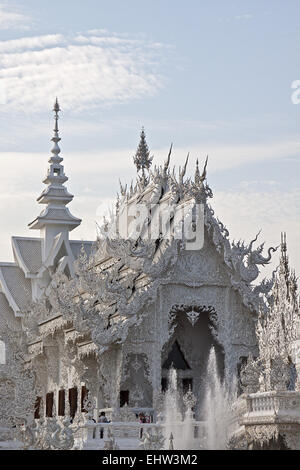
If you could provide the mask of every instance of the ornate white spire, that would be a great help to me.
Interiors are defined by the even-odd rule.
[[[195,198],[197,202],[205,202],[207,198],[208,197],[212,197],[212,192],[208,185],[203,183],[206,181],[207,171],[208,156],[207,155],[206,159],[202,174],[200,174],[199,166],[199,162],[197,158],[196,164],[196,168],[195,172],[194,181],[192,184],[192,188],[191,193]]]
[[[153,158],[154,157],[150,157],[150,152],[147,145],[145,133],[144,129],[143,127],[140,136],[140,141],[135,155],[133,159],[138,171],[142,170],[142,174],[144,178],[145,176],[145,169],[149,170],[151,166]]]
[[[298,291],[297,278],[294,270],[291,270],[289,264],[289,258],[287,252],[287,248],[286,233],[282,231],[281,236],[281,254],[279,266],[279,271],[277,279],[275,283],[275,291],[274,295],[275,299],[284,299],[294,305],[296,305],[298,301]]]
[[[289,264],[287,252],[286,232],[282,232],[281,235],[281,252],[280,265],[282,272],[286,272],[286,276],[288,276],[289,270]]]
[[[64,184],[68,179],[64,172],[64,166],[61,164],[63,159],[60,155],[61,151],[59,145],[60,140],[58,127],[58,123],[60,107],[57,98],[53,107],[55,123],[54,134],[51,140],[54,144],[51,151],[52,155],[49,159],[49,166],[46,177],[44,178],[43,183],[48,186],[37,199],[38,203],[47,205],[40,215],[34,221],[29,224],[29,229],[38,229],[42,231],[41,235],[46,239],[48,235],[46,232],[51,233],[52,240],[59,232],[68,232],[79,226],[82,221],[72,215],[66,205],[73,200],[73,195],[68,192]]]

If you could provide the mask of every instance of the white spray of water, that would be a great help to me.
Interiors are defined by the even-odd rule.
[[[172,368],[169,372],[169,376],[168,387],[164,395],[163,418],[163,432],[165,439],[165,448],[168,449],[170,436],[173,435],[173,448],[177,450],[184,450],[197,449],[199,446],[194,436],[195,422],[192,410],[183,405],[183,398],[181,390],[178,389],[177,378],[177,371]],[[186,408],[184,414],[182,408]]]
[[[168,387],[165,393],[164,400],[163,414],[164,434],[166,446],[168,445],[170,435],[172,434],[174,439],[173,444],[175,449],[180,449],[182,438],[182,429],[181,425],[182,421],[182,415],[180,409],[180,396],[177,385],[177,373],[175,369],[171,368],[169,372],[168,383]]]
[[[173,443],[174,449],[180,450],[185,449],[187,450],[200,448],[214,450],[221,450],[226,449],[229,435],[229,430],[231,418],[231,407],[235,394],[235,384],[233,384],[230,391],[225,387],[225,382],[221,380],[218,371],[215,349],[212,347],[210,351],[207,368],[205,388],[205,396],[203,404],[202,403],[204,420],[201,427],[202,430],[198,438],[198,443],[194,436],[195,422],[192,410],[186,410],[183,418],[182,411],[182,397],[177,385],[177,373],[175,369],[170,369],[169,376],[168,387],[164,395],[164,401],[162,418],[163,432],[165,439],[165,448],[168,449],[170,435],[173,434]]]
[[[212,450],[221,450],[225,449],[228,441],[228,432],[231,415],[231,405],[234,392],[229,392],[224,383],[219,376],[218,371],[215,350],[212,346],[209,356],[206,381],[206,390],[204,404],[204,411],[206,434],[206,448]]]

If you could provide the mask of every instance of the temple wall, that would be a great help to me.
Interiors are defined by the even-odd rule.
[[[129,390],[129,394],[136,394],[137,383],[144,394],[144,406],[149,406],[147,389],[149,381],[152,387],[154,404],[161,390],[162,378],[166,377],[166,371],[162,370],[162,366],[176,339],[191,369],[178,371],[180,379],[193,378],[193,386],[200,403],[204,393],[204,381],[208,357],[211,346],[214,345],[219,356],[220,369],[230,383],[237,374],[237,368],[241,357],[248,356],[249,352],[255,354],[257,348],[254,323],[252,313],[243,305],[239,293],[232,288],[224,263],[209,239],[202,250],[198,252],[183,252],[168,277],[168,281],[162,281],[154,305],[146,309],[144,321],[130,333],[123,347],[123,374],[121,390]],[[213,311],[218,321],[219,328],[217,341],[211,334],[208,311]],[[186,312],[194,307],[203,309],[193,327]],[[147,366],[139,367],[142,353],[147,357]],[[175,326],[175,331],[170,335],[171,328]],[[135,366],[138,370],[137,374],[132,370]]]
[[[201,404],[203,397],[207,360],[212,345],[215,346],[219,359],[220,371],[230,382],[236,374],[240,358],[256,352],[256,341],[253,317],[242,302],[239,294],[232,287],[226,266],[210,239],[206,237],[204,248],[199,251],[181,251],[176,264],[168,270],[165,278],[160,278],[160,284],[152,304],[139,313],[143,316],[142,322],[130,328],[127,338],[123,344],[114,344],[97,359],[95,354],[87,352],[86,356],[79,357],[77,342],[66,343],[64,332],[52,334],[44,343],[43,353],[35,361],[35,366],[38,373],[38,392],[43,396],[50,392],[54,393],[57,409],[58,391],[64,389],[67,394],[70,389],[77,388],[78,394],[78,411],[81,405],[80,400],[81,388],[88,382],[91,393],[96,400],[98,409],[116,407],[127,402],[130,407],[155,407],[162,388],[162,379],[166,379],[167,371],[162,368],[176,340],[189,367],[178,371],[179,381],[187,383],[192,378],[194,392]],[[218,337],[214,338],[211,332],[211,314],[218,320]],[[197,317],[191,320],[189,313],[195,309]]]

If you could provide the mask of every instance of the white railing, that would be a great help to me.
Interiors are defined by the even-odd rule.
[[[256,397],[248,397],[247,400],[247,411],[252,412],[271,411],[275,410],[276,402],[276,397],[272,396],[260,396]]]
[[[260,392],[246,396],[247,406],[247,410],[240,417],[239,421],[241,425],[250,425],[255,423],[256,425],[270,423],[300,423],[300,393],[293,391],[271,391],[269,392]]]
[[[128,422],[93,423],[93,421],[89,421],[82,426],[81,431],[82,431],[81,435],[77,434],[77,438],[80,438],[82,443],[87,443],[93,447],[101,446],[112,436],[116,439],[128,439],[137,442],[147,433],[153,434],[159,429],[164,435],[164,429],[165,425],[162,423],[150,423]],[[193,442],[199,442],[199,440],[203,440],[205,423],[197,421],[188,424],[193,428],[192,437]],[[180,422],[176,422],[172,423],[168,423],[168,430],[171,430],[174,435],[184,435],[186,423]]]
[[[115,438],[133,438],[140,439],[145,431],[150,431],[156,429],[158,425],[155,423],[124,422],[113,422],[109,423],[92,423],[87,425],[92,431],[89,436],[94,439],[107,439],[109,436],[109,430],[111,430],[112,434]]]
[[[137,418],[140,413],[141,413],[146,416],[149,416],[150,420],[151,423],[155,421],[155,412],[154,408],[146,407],[128,407],[127,410],[132,416],[136,415]],[[97,421],[97,417],[100,416],[101,412],[104,412],[109,421],[112,421],[115,410],[114,408],[96,408],[94,412],[94,417]],[[121,418],[123,412],[125,408],[123,407],[119,409],[120,415]]]
[[[275,411],[276,413],[280,412],[293,411],[294,414],[296,410],[300,412],[300,393],[293,391],[272,391],[268,392],[260,392],[253,394],[247,395],[247,412],[254,412]]]
[[[75,448],[99,449],[104,447],[105,443],[109,441],[113,438],[122,445],[134,445],[137,449],[142,438],[147,434],[157,435],[159,429],[164,436],[169,438],[171,432],[175,438],[180,436],[184,439],[188,432],[189,438],[196,448],[199,442],[205,441],[205,422],[197,421],[193,419],[183,422],[178,421],[166,424],[164,422],[148,423],[142,423],[137,420],[134,421],[135,415],[142,410],[138,408],[133,410],[131,408],[133,418],[129,421],[112,421],[105,423],[96,423],[95,419],[88,418],[88,415],[78,415],[70,426],[75,440]],[[36,420],[36,424],[40,426],[40,429],[47,428],[47,421],[54,419],[63,427],[65,417],[56,417],[54,418],[43,418]],[[104,411],[108,420],[113,409],[101,409],[100,412]],[[148,416],[151,416],[149,408],[143,412],[147,411]]]

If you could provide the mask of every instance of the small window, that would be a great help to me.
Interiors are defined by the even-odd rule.
[[[122,407],[126,404],[127,406],[129,403],[129,392],[128,390],[122,391],[121,389],[120,394],[120,407]]]
[[[161,388],[162,392],[166,392],[166,391],[168,387],[168,379],[165,377],[164,376],[161,380]]]
[[[65,416],[65,390],[63,389],[58,391],[58,416]]]
[[[183,394],[185,394],[189,391],[191,390],[192,392],[193,384],[193,379],[191,378],[183,378],[182,381],[182,388]]]
[[[52,392],[46,394],[46,417],[53,417],[53,411],[54,393]]]
[[[74,418],[77,411],[77,404],[78,392],[76,387],[69,389],[69,398],[70,412],[70,416],[72,419]]]
[[[59,176],[60,174],[60,169],[59,168],[55,168],[54,167],[53,172],[55,176]]]

